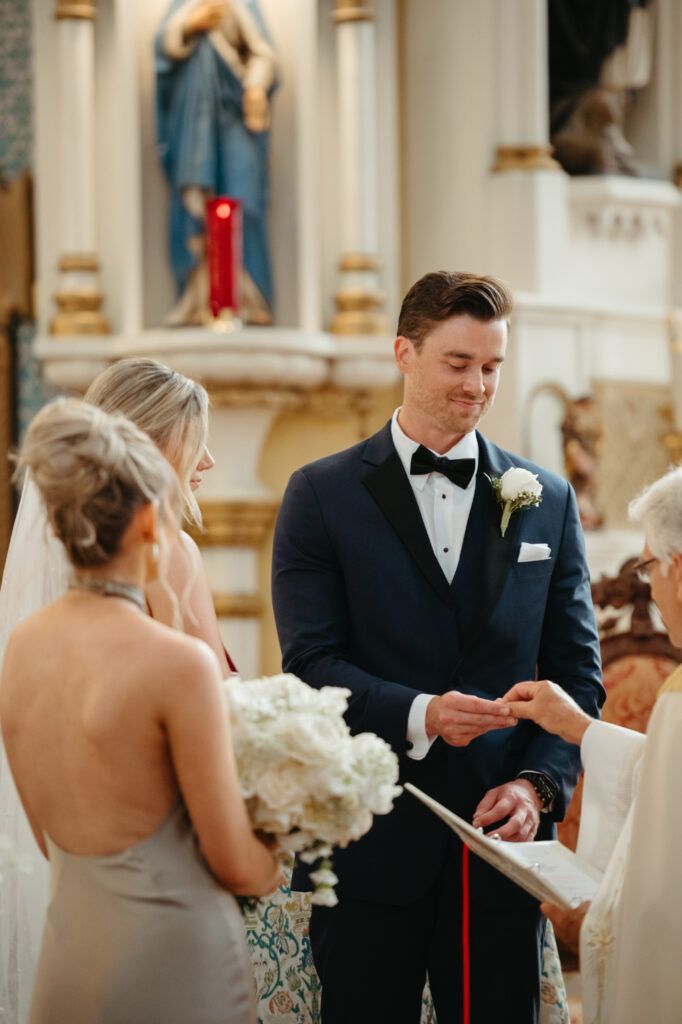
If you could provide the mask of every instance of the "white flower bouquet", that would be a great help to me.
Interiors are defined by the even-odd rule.
[[[387,814],[399,792],[397,758],[388,743],[370,732],[352,736],[343,717],[350,691],[339,687],[324,687],[317,691],[289,673],[247,681],[232,677],[225,684],[240,784],[254,829],[276,837],[280,848],[309,862],[323,858],[320,868],[310,875],[315,885],[312,902],[332,906],[337,902],[333,887],[337,880],[331,869],[330,856],[332,846],[344,847],[370,830],[374,814]]]

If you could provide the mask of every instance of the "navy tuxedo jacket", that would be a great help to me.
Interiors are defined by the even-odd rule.
[[[278,517],[273,556],[273,602],[285,669],[313,686],[338,685],[351,690],[346,718],[353,732],[373,731],[387,740],[400,759],[401,782],[410,781],[469,820],[487,790],[514,779],[524,769],[542,771],[558,785],[558,795],[552,814],[542,814],[538,838],[549,838],[564,815],[581,768],[579,749],[527,722],[485,734],[459,749],[438,738],[422,762],[407,758],[407,718],[417,693],[439,694],[452,689],[489,698],[501,697],[516,681],[547,677],[562,685],[587,712],[595,716],[603,701],[598,640],[575,495],[565,480],[498,448],[479,435],[479,464],[473,501],[456,575],[449,585],[433,552],[410,484],[392,441],[389,425],[354,447],[303,467],[291,476]],[[403,792],[390,815],[377,817],[369,834],[334,856],[339,896],[393,903],[410,902],[428,890],[455,840],[447,827],[410,794]],[[513,465],[536,471],[543,486],[541,506],[514,512],[504,538],[500,534],[501,509],[485,476],[500,476]],[[472,896],[508,905],[530,898],[474,857],[470,869]],[[521,541],[549,544],[550,560],[517,562]],[[293,883],[309,888],[300,869]]]

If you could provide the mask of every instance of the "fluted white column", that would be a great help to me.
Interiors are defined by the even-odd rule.
[[[499,123],[497,156],[494,171],[517,169],[558,169],[558,164],[552,158],[549,142],[548,51],[547,0],[497,0],[497,26],[499,83],[498,94]]]
[[[96,15],[95,0],[57,0],[55,11],[59,72],[59,125],[60,235],[59,288],[55,297],[59,310],[51,323],[51,332],[60,335],[109,333],[108,324],[100,312],[102,298],[98,288],[98,262],[96,253],[95,204],[95,162],[94,157],[95,115],[94,27]]]
[[[378,191],[376,141],[377,137],[377,116],[374,12],[367,0],[337,0],[337,7],[333,15],[337,29],[340,192],[339,203],[341,226],[340,288],[335,297],[338,311],[331,324],[332,332],[343,334],[384,333],[388,331],[388,319],[380,312],[384,298],[378,286],[378,225],[377,221]]]

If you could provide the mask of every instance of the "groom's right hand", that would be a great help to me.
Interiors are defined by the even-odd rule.
[[[488,700],[454,690],[432,698],[427,707],[425,721],[426,733],[430,739],[440,735],[448,744],[457,747],[466,746],[475,738],[489,731],[514,726],[517,721],[509,707],[500,700]]]

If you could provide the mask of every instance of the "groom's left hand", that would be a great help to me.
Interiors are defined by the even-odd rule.
[[[521,842],[533,840],[538,830],[540,819],[541,801],[531,783],[524,779],[518,779],[489,790],[480,802],[474,814],[473,823],[474,827],[485,827],[504,820],[503,824],[493,833],[503,840]]]

